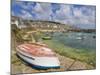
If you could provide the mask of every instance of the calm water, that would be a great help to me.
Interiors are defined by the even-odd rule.
[[[96,41],[95,37],[94,39],[95,33],[82,33],[76,32],[73,32],[69,33],[54,33],[53,39],[51,40],[54,40],[67,46],[69,46],[75,48],[82,49],[91,50],[95,50],[96,48]]]
[[[83,33],[75,32],[71,32],[69,33],[54,33],[52,39],[50,40],[44,40],[47,45],[48,43],[49,47],[50,47],[56,51],[57,52],[65,56],[66,56],[77,59],[83,61],[87,62],[88,63],[93,65],[94,67],[96,63],[95,59],[95,55],[96,51],[95,52],[96,48],[96,42],[95,33]]]

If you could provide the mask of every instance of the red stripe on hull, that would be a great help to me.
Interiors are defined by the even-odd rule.
[[[40,46],[41,45],[31,44],[21,44],[23,45],[19,45],[18,48],[20,50],[26,52],[35,56],[48,56],[51,57],[56,55],[54,54],[56,53],[52,52],[52,50],[46,47]]]

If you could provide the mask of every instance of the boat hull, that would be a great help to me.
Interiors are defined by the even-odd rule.
[[[32,67],[35,68],[39,69],[43,69],[56,68],[60,68],[60,64],[57,57],[39,57],[31,55],[27,53],[25,53],[17,49],[17,55],[27,63]]]

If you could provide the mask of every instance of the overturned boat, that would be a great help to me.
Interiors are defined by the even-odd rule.
[[[60,63],[57,57],[56,56],[56,55],[51,49],[44,45],[33,43],[31,44],[24,44],[18,45],[16,49],[17,51],[17,55],[25,61],[30,64],[31,64],[31,66],[39,69],[43,69],[56,68],[60,68]]]

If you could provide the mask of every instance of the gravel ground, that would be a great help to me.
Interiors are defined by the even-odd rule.
[[[63,71],[77,70],[91,69],[93,69],[93,67],[92,66],[85,63],[84,62],[76,61],[72,59],[62,56],[58,54],[57,55],[57,56],[59,59],[61,67],[58,69],[52,69],[42,70],[38,70],[34,68],[31,67],[24,62],[19,58],[17,57],[15,52],[12,53],[12,57],[11,68],[12,68],[11,73],[12,74],[27,73],[37,73],[46,72],[50,72]]]

